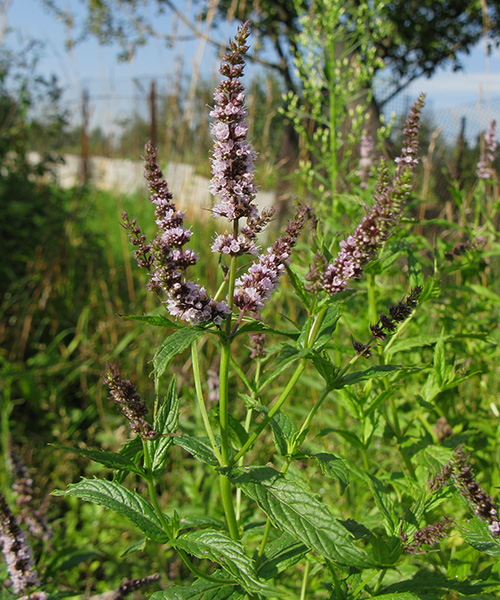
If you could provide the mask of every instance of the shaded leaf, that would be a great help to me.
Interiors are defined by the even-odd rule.
[[[278,539],[268,544],[259,565],[258,574],[265,579],[270,579],[275,577],[281,572],[294,565],[298,562],[309,552],[309,548],[301,542],[297,542],[293,537],[284,532]]]
[[[332,454],[323,452],[309,455],[314,458],[318,464],[323,474],[330,478],[338,480],[341,486],[342,493],[344,491],[349,482],[349,470],[344,460]]]

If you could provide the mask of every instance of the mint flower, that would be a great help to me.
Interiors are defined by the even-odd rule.
[[[412,108],[406,122],[404,131],[405,139],[405,145],[402,150],[401,156],[396,159],[397,168],[395,176],[390,181],[387,169],[383,162],[379,170],[379,178],[375,194],[375,204],[366,216],[362,220],[353,233],[340,242],[340,251],[334,261],[326,267],[322,280],[323,289],[330,294],[336,294],[346,289],[350,280],[357,279],[361,276],[367,263],[375,257],[379,249],[389,237],[402,212],[403,202],[409,194],[411,189],[409,184],[411,172],[418,163],[417,155],[418,145],[417,136],[424,99],[423,94]]]
[[[279,278],[285,270],[285,265],[289,262],[291,250],[296,243],[300,233],[310,215],[310,210],[303,206],[298,209],[294,220],[290,220],[286,230],[286,234],[280,237],[268,248],[266,253],[260,255],[259,261],[251,265],[247,272],[241,277],[236,280],[234,299],[234,304],[243,311],[258,312],[264,307],[264,303],[278,286]]]
[[[8,575],[11,582],[13,592],[17,595],[31,587],[40,585],[37,573],[35,569],[32,551],[28,541],[26,533],[21,529],[15,517],[1,492],[0,493],[0,545],[6,562]],[[45,594],[41,592],[44,598],[46,598]]]
[[[216,120],[210,129],[215,139],[212,161],[212,175],[210,193],[219,197],[212,210],[214,216],[227,218],[231,222],[243,217],[257,217],[257,208],[253,203],[257,190],[254,178],[254,162],[256,155],[246,138],[248,131],[248,126],[245,121],[248,115],[245,106],[246,97],[240,79],[243,75],[244,57],[249,48],[244,44],[251,32],[248,21],[239,28],[234,40],[229,43],[229,52],[225,54],[219,71],[225,78],[218,86],[214,94],[215,106],[209,115]]]
[[[183,273],[190,266],[196,264],[198,257],[194,251],[184,247],[190,240],[192,232],[184,227],[185,215],[176,208],[162,172],[157,163],[156,150],[149,142],[145,147],[145,176],[148,182],[151,194],[151,201],[155,206],[155,218],[159,233],[151,243],[147,243],[146,238],[135,219],[131,222],[125,212],[123,216],[124,227],[129,230],[129,238],[132,244],[138,248],[133,252],[139,266],[149,270],[148,288],[164,296],[167,309],[171,315],[194,324],[212,322],[218,326],[231,311],[225,302],[217,302],[211,299],[205,288],[194,282],[184,279]]]

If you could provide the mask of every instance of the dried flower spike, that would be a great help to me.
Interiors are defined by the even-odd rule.
[[[375,325],[370,325],[370,329],[373,337],[382,340],[386,338],[388,333],[392,333],[396,330],[397,324],[402,322],[409,318],[416,307],[418,300],[423,288],[420,286],[415,286],[406,298],[395,305],[391,305],[389,309],[390,316],[381,313],[379,320]]]
[[[121,377],[118,368],[108,363],[107,362],[105,375],[103,381],[108,388],[112,398],[120,407],[124,415],[129,421],[133,432],[139,434],[146,439],[151,439],[155,437],[156,433],[151,425],[145,419],[148,409],[144,401],[130,381],[124,380]]]
[[[496,536],[500,535],[500,523],[497,506],[494,502],[492,497],[487,495],[480,487],[476,481],[470,465],[461,448],[458,448],[451,462],[452,468],[452,475],[454,483],[461,494],[472,506],[476,515],[481,519],[487,522],[492,535]]]

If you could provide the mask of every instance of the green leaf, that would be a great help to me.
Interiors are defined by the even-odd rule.
[[[137,551],[143,551],[145,547],[147,541],[146,538],[142,538],[144,539],[137,540],[128,545],[126,549],[120,554],[120,557],[124,557]]]
[[[196,581],[190,586],[172,586],[164,590],[153,593],[149,598],[151,600],[242,600],[246,595],[245,591],[238,585],[232,584],[211,582],[201,579]]]
[[[70,484],[66,490],[57,490],[52,493],[56,495],[62,495],[73,496],[108,508],[125,517],[137,526],[148,538],[161,543],[167,542],[169,538],[163,528],[160,520],[151,505],[138,494],[129,490],[117,482],[95,479],[83,479],[75,484]]]
[[[332,516],[328,508],[302,483],[269,467],[251,467],[243,469],[227,469],[227,475],[233,484],[240,488],[260,506],[277,527],[293,536],[321,555],[337,563],[361,568],[377,566],[374,562],[361,548],[357,547],[350,532]]]
[[[211,444],[209,439],[204,437],[200,438],[197,438],[185,435],[173,436],[173,442],[191,454],[200,461],[213,466],[219,466],[219,462],[213,452]]]
[[[303,282],[290,266],[285,265],[286,271],[291,283],[302,302],[307,310],[309,312],[310,304],[310,296]]]
[[[174,547],[181,549],[198,558],[211,560],[217,563],[248,591],[258,593],[269,593],[274,594],[276,590],[268,586],[264,582],[260,581],[255,571],[253,561],[247,556],[244,548],[240,543],[233,540],[225,533],[214,529],[206,529],[180,535],[173,543]]]
[[[288,455],[290,445],[293,441],[294,435],[297,433],[297,429],[290,417],[281,411],[278,411],[271,420],[270,424],[273,430],[275,444],[280,455],[284,456]],[[267,409],[263,412],[268,413]]]
[[[156,352],[153,361],[156,378],[161,378],[170,362],[179,354],[189,347],[193,341],[208,331],[206,329],[198,326],[185,326],[178,329],[163,342]]]
[[[77,448],[65,446],[60,444],[55,443],[51,445],[59,449],[87,458],[104,466],[110,469],[137,473],[141,475],[142,471],[133,460],[123,454],[107,451]]]
[[[474,516],[468,524],[469,528],[461,530],[463,538],[474,548],[479,551],[492,556],[500,557],[500,542],[493,538],[489,530],[487,523]]]
[[[339,371],[333,364],[330,358],[326,352],[321,353],[315,353],[312,357],[312,361],[316,369],[320,375],[325,381],[328,388],[333,388]]]
[[[434,351],[434,371],[437,384],[440,390],[446,379],[446,365],[444,349],[444,341],[443,337],[440,337],[436,344]]]
[[[390,511],[386,504],[386,500],[390,498],[382,482],[374,476],[369,473],[366,473],[366,479],[371,489],[375,503],[383,516],[387,533],[390,535],[394,535],[396,526]]]
[[[309,455],[316,460],[323,474],[330,478],[338,480],[341,486],[342,494],[349,483],[349,470],[344,460],[332,454],[323,452]]]
[[[276,329],[269,326],[262,322],[258,321],[253,321],[248,323],[245,323],[238,328],[236,332],[234,337],[244,334],[259,332],[266,333],[266,332],[275,334],[286,337],[290,339],[296,340],[299,336],[299,332],[295,331],[289,331]]]
[[[259,388],[259,392],[263,390],[266,386],[283,372],[289,365],[309,352],[310,351],[301,351],[291,344],[286,343],[282,345],[281,350],[272,363],[269,376],[262,382]]]
[[[124,319],[141,321],[155,326],[180,328],[185,327],[177,322],[169,319],[164,316],[160,315],[121,315]]]
[[[321,327],[313,347],[316,350],[322,350],[327,343],[330,342],[336,329],[337,324],[341,316],[340,310],[338,304],[333,304],[328,307],[321,325]]]
[[[171,382],[168,390],[167,395],[159,409],[155,418],[154,425],[155,430],[159,435],[159,437],[148,442],[152,459],[152,470],[155,475],[159,473],[164,465],[170,448],[173,442],[172,435],[178,427],[179,417],[179,401],[177,391],[176,378],[174,377]]]
[[[402,365],[375,365],[363,371],[359,371],[348,374],[336,380],[334,385],[336,390],[345,386],[349,386],[366,380],[384,377],[392,373],[403,370],[418,370],[418,368],[412,368]]]
[[[293,537],[284,532],[279,538],[266,546],[265,552],[259,564],[258,575],[265,579],[270,579],[275,577],[281,572],[300,561],[310,550],[305,544],[296,541]]]

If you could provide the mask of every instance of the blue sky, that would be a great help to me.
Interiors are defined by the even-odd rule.
[[[205,75],[215,73],[217,66],[214,49],[208,45],[198,42],[180,44],[173,49],[168,49],[160,40],[153,40],[144,47],[138,49],[132,61],[123,64],[117,61],[118,47],[101,46],[92,38],[78,45],[70,52],[66,51],[65,43],[67,35],[64,27],[44,6],[41,0],[12,0],[7,13],[7,25],[11,29],[3,43],[14,48],[21,38],[34,38],[40,40],[44,46],[39,66],[41,73],[56,74],[66,91],[66,100],[76,104],[81,95],[82,88],[88,86],[100,109],[94,112],[94,118],[104,122],[117,112],[123,111],[123,117],[130,108],[130,102],[140,94],[140,87],[146,85],[148,77],[154,76],[164,81],[175,78],[181,59],[185,70],[189,72],[199,53],[202,57],[201,68]],[[500,122],[500,50],[495,50],[488,60],[485,55],[485,45],[481,42],[469,56],[464,57],[465,72],[454,73],[442,68],[429,80],[425,78],[415,81],[405,93],[415,97],[422,91],[426,92],[428,104],[436,115],[455,107],[458,115],[475,110],[474,104],[480,103],[483,114],[480,119],[486,124],[494,117]],[[59,0],[59,6],[81,13],[80,2],[74,0]],[[157,22],[167,33],[174,24],[164,16],[164,21]],[[488,101],[492,98],[493,111],[489,110]],[[98,95],[104,102],[97,102]],[[180,23],[180,33],[183,27]]]

